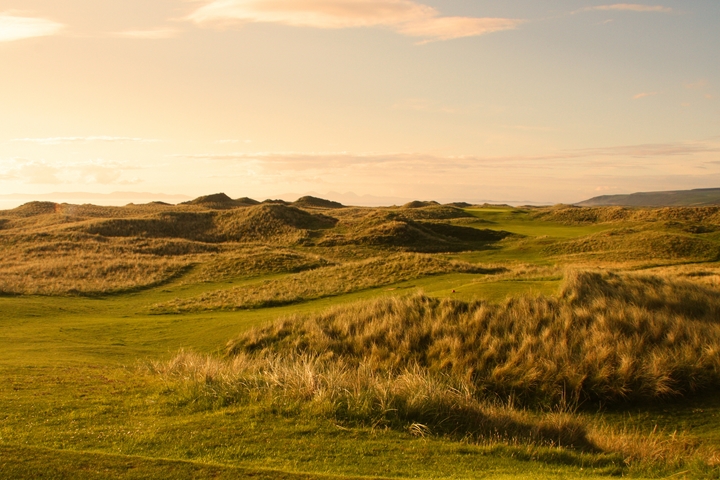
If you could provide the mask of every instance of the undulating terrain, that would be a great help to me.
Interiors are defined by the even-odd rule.
[[[0,215],[0,478],[341,478],[370,477],[475,478],[601,478],[620,475],[641,478],[720,478],[720,207],[625,208],[621,207],[521,207],[422,202],[383,208],[350,207],[308,196],[293,203],[230,198],[220,193],[177,205],[161,203],[108,207],[32,202]]]

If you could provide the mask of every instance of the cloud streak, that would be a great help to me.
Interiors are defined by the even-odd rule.
[[[14,15],[6,12],[0,14],[0,42],[8,42],[37,37],[50,36],[59,33],[65,26],[62,24],[44,18],[26,17]]]
[[[137,178],[124,178],[126,172],[135,168],[126,164],[112,161],[106,161],[101,159],[79,162],[55,162],[51,163],[44,160],[29,160],[21,158],[0,161],[0,180],[17,180],[27,184],[98,184],[102,185],[119,184],[132,184],[140,182]]]
[[[368,168],[379,169],[388,167],[415,170],[427,169],[434,172],[456,170],[469,170],[479,168],[495,168],[499,169],[518,168],[551,169],[559,166],[578,165],[577,161],[582,159],[593,164],[621,168],[637,168],[640,164],[616,159],[616,157],[642,159],[650,159],[654,163],[663,157],[690,156],[709,153],[720,153],[720,144],[703,142],[631,145],[560,151],[543,155],[525,155],[498,157],[485,157],[470,155],[451,156],[405,153],[368,153],[324,152],[310,153],[288,152],[221,153],[181,154],[169,155],[170,158],[194,160],[237,162],[260,166],[264,165],[274,170],[300,171],[307,170],[320,170],[324,171],[351,168]]]
[[[673,8],[656,5],[654,6],[638,4],[632,4],[622,3],[618,4],[602,5],[585,8],[579,11],[621,11],[644,12],[667,13],[673,13]]]
[[[635,101],[636,100],[648,97],[657,95],[659,93],[657,92],[644,92],[636,94],[632,97]]]
[[[427,40],[445,40],[482,35],[498,31],[515,29],[525,21],[519,19],[464,17],[444,17],[434,8],[408,0],[215,0],[200,7],[187,18],[200,25],[224,25],[238,23],[273,23],[299,27],[307,27],[325,29],[334,29],[372,27],[381,27],[388,28],[404,35],[423,38]]]
[[[167,39],[176,37],[180,32],[179,30],[171,28],[156,28],[158,29],[138,30],[131,30],[113,33],[114,36],[138,39]]]
[[[67,144],[90,143],[98,142],[109,143],[130,143],[134,142],[139,143],[147,143],[156,142],[159,140],[130,137],[98,136],[85,136],[81,137],[57,137],[35,138],[19,138],[11,140],[14,142],[18,142],[33,143],[43,145],[56,145]]]

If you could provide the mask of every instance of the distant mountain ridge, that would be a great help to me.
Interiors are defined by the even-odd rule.
[[[666,207],[697,206],[720,205],[720,188],[704,188],[700,189],[669,191],[645,192],[639,192],[631,194],[611,195],[605,195],[594,197],[577,203],[574,205],[587,207],[604,206],[645,207]]]

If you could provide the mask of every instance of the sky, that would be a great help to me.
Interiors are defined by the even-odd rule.
[[[424,200],[571,203],[604,194],[720,187],[720,3],[716,0],[662,0],[633,3],[569,0],[0,0],[0,194],[148,192],[193,196],[224,192],[232,197],[275,198],[282,195],[313,193],[330,198],[350,192],[358,196]]]

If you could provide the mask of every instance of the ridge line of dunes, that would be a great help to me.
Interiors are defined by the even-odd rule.
[[[340,295],[433,275],[448,273],[466,273],[491,274],[506,271],[502,268],[485,267],[465,262],[447,260],[421,254],[397,254],[389,256],[376,257],[361,261],[317,268],[279,279],[269,280],[253,285],[213,291],[194,297],[155,304],[152,308],[156,313],[178,313],[190,311],[251,309],[284,305],[331,296]]]

